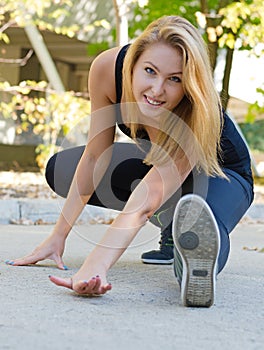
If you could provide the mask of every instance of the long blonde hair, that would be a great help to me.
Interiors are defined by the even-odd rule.
[[[218,161],[218,154],[220,154],[220,139],[222,124],[221,102],[214,84],[206,45],[197,29],[188,21],[178,16],[164,16],[151,23],[145,30],[130,46],[125,57],[123,68],[123,96],[125,102],[136,102],[132,87],[133,69],[141,54],[151,45],[160,42],[164,43],[176,49],[182,54],[183,64],[183,77],[182,82],[185,96],[172,113],[167,113],[167,117],[162,119],[158,136],[145,160],[149,164],[161,164],[167,161],[168,156],[174,158],[189,150],[195,158],[197,168],[203,169],[207,175],[215,175],[224,176]],[[137,119],[137,113],[133,110],[134,103],[127,103],[132,108],[128,114],[132,137],[136,138],[137,132],[142,127]]]

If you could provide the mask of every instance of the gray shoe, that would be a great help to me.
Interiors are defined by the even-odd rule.
[[[220,236],[218,226],[213,214],[209,206],[200,196],[189,194],[180,199],[175,210],[172,230],[175,247],[174,271],[181,287],[181,297],[184,306],[201,307],[209,307],[213,305],[215,294],[215,288],[217,269],[217,261],[219,253],[220,243]]]

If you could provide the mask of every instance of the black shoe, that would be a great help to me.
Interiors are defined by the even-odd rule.
[[[168,264],[172,264],[174,259],[174,253],[173,251],[174,247],[171,230],[171,225],[170,225],[162,232],[161,233],[161,239],[159,242],[160,246],[160,250],[154,250],[146,252],[142,254],[141,259],[143,263],[152,264],[161,264],[165,265]]]
[[[200,197],[196,195],[185,195],[178,203],[176,207],[173,223],[173,235],[175,247],[174,271],[181,288],[181,295],[183,306],[211,307],[214,301],[217,266],[217,261],[219,253],[220,243],[220,238],[218,226],[213,214],[207,203]]]

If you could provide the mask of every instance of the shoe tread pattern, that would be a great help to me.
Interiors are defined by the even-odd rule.
[[[207,205],[201,205],[203,202],[192,197],[193,198],[182,202],[178,209],[174,229],[174,238],[175,244],[182,258],[186,268],[181,285],[183,304],[186,306],[199,306],[210,307],[214,301],[214,296],[215,280],[214,271],[219,249],[219,238],[218,229],[210,209]],[[191,241],[189,245],[180,244],[184,235],[190,232],[197,237],[193,248],[189,248]]]

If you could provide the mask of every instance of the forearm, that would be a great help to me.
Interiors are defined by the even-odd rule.
[[[83,156],[76,170],[67,198],[65,202],[58,220],[53,231],[54,234],[60,233],[58,234],[65,238],[66,238],[74,224],[92,195],[105,172],[110,160],[110,155],[108,159],[100,160],[100,162],[97,159],[86,154],[87,155]],[[104,163],[105,164],[100,166],[95,166],[99,163]]]
[[[117,217],[108,229],[103,237],[86,259],[81,269],[82,270],[90,270],[93,266],[99,275],[101,273],[106,273],[116,262],[124,252],[133,240],[139,231],[145,224],[148,219],[149,218],[145,215],[135,213],[129,214],[122,212]]]
[[[69,193],[69,194],[64,204],[59,217],[53,230],[53,234],[58,234],[65,239],[66,239],[71,229],[78,218],[89,199],[89,195],[84,196],[84,195],[81,196],[78,192],[78,188],[74,179]]]
[[[136,188],[131,195],[122,213],[120,214],[109,228],[103,238],[95,248],[87,259],[89,263],[97,267],[100,266],[107,271],[119,258],[135,237],[140,229],[162,204],[177,190],[181,183],[183,178],[185,178],[190,171],[186,169],[186,173],[181,172],[180,174],[171,166],[157,169],[153,167],[151,170]]]

